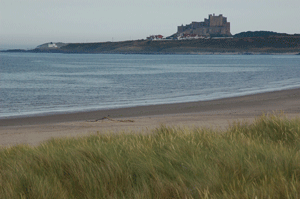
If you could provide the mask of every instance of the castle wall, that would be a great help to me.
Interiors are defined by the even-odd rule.
[[[210,36],[208,35],[209,31],[209,28],[207,27],[202,27],[204,28],[200,28],[193,30],[193,34],[196,34],[202,36]]]
[[[179,33],[183,32],[183,26],[178,26],[177,31]]]

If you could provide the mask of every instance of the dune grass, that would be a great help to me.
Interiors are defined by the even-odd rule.
[[[217,132],[210,129],[193,129],[162,126],[149,134],[99,134],[85,137],[62,139],[53,139],[37,147],[26,146],[22,145],[0,149],[0,198],[159,198],[278,198],[300,198],[300,119],[288,119],[283,116],[273,115],[263,115],[250,124],[239,122],[233,123],[225,132]]]

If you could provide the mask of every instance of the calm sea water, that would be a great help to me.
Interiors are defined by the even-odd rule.
[[[235,96],[300,87],[300,56],[294,55],[173,55],[131,55],[87,54],[45,54],[23,53],[0,53],[0,117],[21,116],[62,112],[69,112],[145,105],[208,100]]]

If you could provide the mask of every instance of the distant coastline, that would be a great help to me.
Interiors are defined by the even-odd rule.
[[[119,54],[244,54],[248,55],[255,54],[300,54],[300,34],[289,35],[282,33],[278,33],[267,31],[261,31],[251,32],[249,31],[236,34],[232,37],[220,37],[200,39],[174,40],[175,39],[163,40],[138,40],[115,42],[83,43],[48,43],[40,45],[34,49],[30,50],[17,49],[5,50],[0,52],[19,52],[42,53],[86,53]]]

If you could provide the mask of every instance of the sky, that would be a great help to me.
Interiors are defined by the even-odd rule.
[[[160,34],[164,36],[169,36],[177,32],[177,26],[189,24],[193,21],[203,21],[210,14],[223,14],[231,24],[231,33],[234,34],[245,31],[257,31],[261,30],[272,31],[291,34],[300,33],[300,27],[299,23],[300,19],[300,0],[71,0],[0,0],[0,49],[19,48],[26,49],[30,49],[44,43],[53,42],[76,43],[95,42],[118,41],[145,39],[148,35]]]

